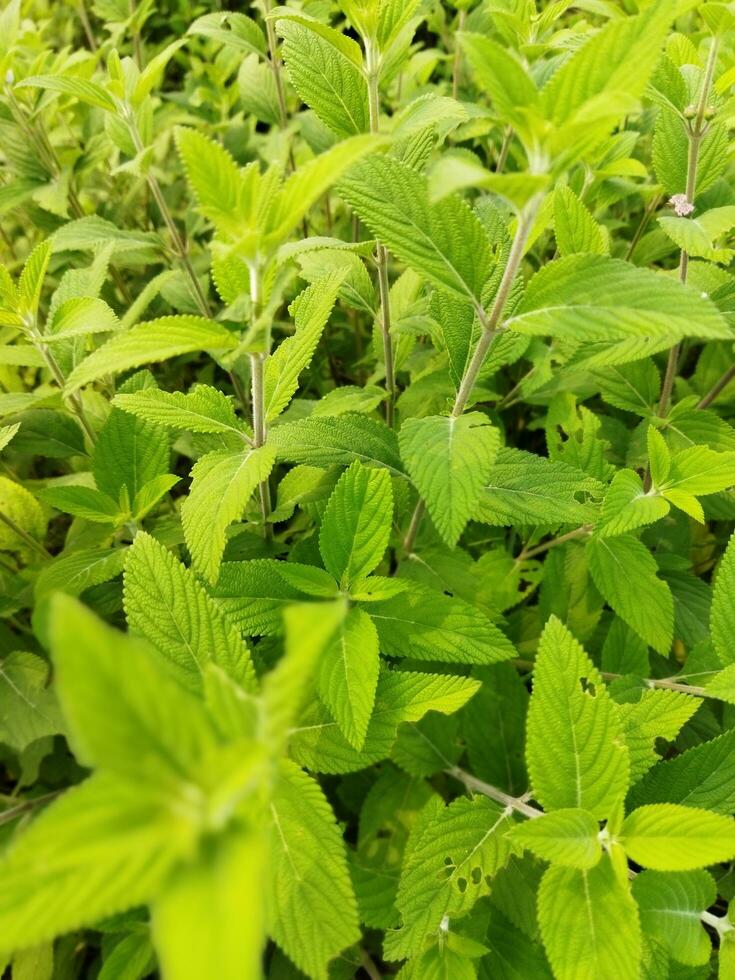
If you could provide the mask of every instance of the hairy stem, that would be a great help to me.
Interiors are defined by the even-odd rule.
[[[452,74],[452,97],[456,100],[458,97],[459,84],[462,62],[462,54],[460,45],[455,35],[455,47]],[[462,9],[459,13],[457,31],[463,31],[466,19],[466,10]]]
[[[207,300],[190,259],[187,245],[178,229],[164,196],[158,180],[152,172],[148,171],[146,176],[149,187],[160,214],[169,232],[174,253],[181,263],[188,280],[192,294],[201,315],[205,317],[211,317],[211,311]],[[141,153],[144,149],[132,112],[128,109],[126,119],[131,137],[137,152]]]
[[[701,398],[696,407],[700,409],[707,408],[719,395],[735,377],[735,364],[733,364],[720,378],[706,394]]]
[[[385,403],[386,424],[392,428],[395,420],[394,413],[396,390],[394,360],[391,330],[390,295],[388,272],[388,253],[384,246],[378,242],[376,250],[376,259],[381,307],[380,320],[385,369],[385,383],[388,396]],[[370,129],[372,133],[377,133],[379,129],[380,104],[379,99],[379,69],[372,46],[368,45],[366,49],[366,67],[369,103]]]
[[[42,356],[55,381],[63,391],[66,386],[66,379],[55,357],[47,345],[43,342],[43,337],[34,330],[30,335],[35,347]],[[97,440],[97,435],[86,414],[82,399],[78,392],[74,392],[69,398],[72,409],[93,446]]]
[[[544,553],[556,546],[564,543],[584,536],[590,533],[592,529],[592,525],[584,525],[532,548],[528,549],[523,549],[516,558],[517,562],[532,558]]]
[[[674,691],[697,697],[712,697],[704,687],[688,685],[671,679],[642,678],[642,683],[649,688]],[[535,661],[517,658],[510,662],[520,670],[533,670]],[[600,671],[600,675],[604,680],[613,681],[625,676],[619,673]]]
[[[33,550],[46,559],[53,557],[42,543],[33,538],[28,532],[15,523],[13,519],[7,516],[4,512],[0,511],[0,520],[29,546]]]
[[[695,117],[688,133],[688,149],[687,174],[685,194],[687,203],[693,204],[695,199],[699,156],[702,140],[706,131],[705,122],[705,115],[716,64],[718,49],[718,40],[714,37],[709,52]],[[676,344],[670,350],[658,407],[658,417],[665,417],[668,410],[679,360],[680,344]],[[681,250],[679,267],[679,278],[683,285],[687,282],[689,258],[685,250]],[[646,483],[650,485],[650,471],[646,476]]]
[[[543,816],[543,811],[529,804],[523,798],[515,797],[494,786],[479,779],[457,766],[452,766],[444,770],[446,773],[461,782],[469,789],[485,795],[506,807],[530,819],[537,818]]]
[[[466,369],[456,396],[451,415],[456,418],[462,415],[487,355],[495,338],[502,328],[502,316],[525,250],[525,246],[543,197],[541,194],[533,196],[519,216],[516,230],[503,274],[489,314],[480,308],[476,311],[482,326],[482,332],[470,362]],[[404,549],[408,554],[412,551],[424,512],[423,500],[419,499],[414,510],[408,531],[404,540]]]

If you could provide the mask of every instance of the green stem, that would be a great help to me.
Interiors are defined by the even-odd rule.
[[[28,545],[32,549],[46,559],[50,559],[52,556],[45,546],[34,538],[26,531],[18,525],[9,517],[0,510],[0,520]]]
[[[264,382],[264,367],[268,355],[264,353],[250,353],[253,430],[253,448],[259,448],[265,444],[267,436],[267,425],[265,415]],[[272,528],[268,520],[271,510],[270,484],[266,478],[259,486],[259,493],[264,537],[269,538],[272,534]]]
[[[705,409],[711,404],[735,377],[735,364],[733,364],[720,378],[706,394],[701,398],[696,407],[700,409]]]
[[[149,170],[146,175],[149,187],[158,209],[170,235],[174,253],[181,263],[189,282],[194,299],[201,315],[208,318],[211,316],[211,311],[207,300],[190,259],[187,245],[181,235],[166,201],[159,183],[154,174]],[[144,148],[131,108],[127,107],[126,122],[137,153],[143,152]]]
[[[488,353],[496,337],[503,327],[502,316],[516,276],[519,270],[529,235],[544,195],[536,194],[527,204],[519,216],[516,230],[503,274],[489,314],[481,308],[476,309],[482,328],[482,332],[460,384],[451,413],[452,417],[457,418],[462,415]],[[412,551],[424,511],[423,503],[420,498],[414,510],[408,531],[404,540],[404,549],[407,554]]]
[[[376,260],[381,307],[380,320],[385,369],[385,384],[388,395],[385,403],[386,423],[392,429],[395,421],[395,406],[396,390],[394,358],[391,329],[390,290],[388,272],[388,253],[384,246],[378,242],[376,250]],[[368,90],[370,129],[371,133],[378,133],[380,116],[379,84],[380,66],[372,45],[366,45],[366,73]]]
[[[62,395],[66,385],[66,379],[55,357],[49,348],[44,342],[42,336],[34,330],[29,334],[35,346],[43,358],[54,379],[62,390]],[[97,435],[86,414],[82,399],[79,392],[75,392],[68,397],[73,411],[93,446],[97,440]]]
[[[592,525],[584,525],[580,527],[532,548],[528,549],[523,549],[515,559],[518,562],[535,557],[546,552],[556,546],[584,536],[590,533],[592,529]]]
[[[515,797],[484,781],[479,779],[457,766],[452,766],[445,769],[446,773],[461,782],[469,789],[481,793],[497,802],[529,819],[533,819],[543,816],[543,811],[527,803],[525,799],[519,797]]]
[[[688,146],[687,176],[685,194],[687,203],[694,205],[701,143],[706,131],[705,116],[717,59],[718,47],[718,38],[713,38],[707,61],[695,117],[688,131]],[[670,350],[660,396],[657,415],[662,418],[667,415],[678,365],[680,352],[680,344],[676,344]],[[689,256],[682,248],[679,265],[679,279],[683,285],[687,283]],[[650,489],[650,470],[646,475],[646,489]]]

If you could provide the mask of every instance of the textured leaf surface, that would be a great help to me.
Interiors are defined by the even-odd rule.
[[[620,833],[620,839],[629,857],[644,867],[662,871],[685,871],[732,859],[735,854],[735,822],[733,818],[691,807],[673,804],[650,804],[634,810],[624,821]]]
[[[203,671],[208,661],[217,664],[229,675],[251,689],[255,683],[255,676],[248,651],[234,627],[228,625],[220,611],[201,586],[192,571],[180,563],[173,554],[146,533],[140,531],[128,552],[124,580],[124,598],[126,615],[130,629],[143,635],[177,666],[182,683],[196,690],[201,689]]]
[[[557,980],[618,980],[622,977],[634,977],[638,972],[641,947],[641,934],[638,911],[627,886],[618,879],[608,858],[604,858],[597,866],[587,871],[553,866],[546,871],[539,891],[538,904],[539,920],[543,942]]]
[[[596,586],[615,612],[651,646],[664,655],[669,651],[673,637],[674,619],[674,603],[669,586],[659,577],[657,564],[650,551],[638,540],[628,534],[611,538],[592,538],[587,547],[590,570]]]
[[[712,944],[700,918],[701,914],[716,900],[717,891],[713,878],[705,871],[696,871],[673,873],[643,871],[633,882],[633,894],[640,910],[641,924],[645,933],[660,942],[672,958],[679,962],[692,966],[700,966],[708,962],[711,954]]]
[[[271,856],[265,902],[269,932],[296,965],[314,978],[326,978],[328,961],[359,939],[357,909],[348,870],[344,844],[333,813],[318,783],[291,762],[282,765],[271,809]]]
[[[512,839],[541,859],[559,865],[581,869],[589,869],[598,863],[602,855],[602,849],[598,839],[599,825],[594,816],[585,810],[572,808],[558,810],[544,815],[537,819],[527,821],[514,828],[511,834]]]
[[[390,478],[386,469],[368,469],[356,461],[341,477],[329,499],[320,530],[319,545],[326,568],[343,587],[373,571],[382,559],[389,540],[393,510],[393,498]]]
[[[615,804],[626,792],[629,778],[629,757],[616,709],[598,672],[581,646],[559,620],[552,616],[544,630],[534,668],[534,683],[528,716],[526,756],[534,793],[545,809],[583,808],[599,818],[607,817]]]
[[[274,452],[268,445],[241,453],[213,452],[201,458],[192,469],[192,485],[188,496],[182,507],[182,523],[186,542],[191,554],[194,566],[211,582],[216,582],[225,545],[227,527],[241,517],[245,507],[256,487],[267,478],[274,463]]]
[[[499,434],[480,413],[470,413],[460,417],[438,416],[408,420],[402,427],[399,438],[401,453],[408,472],[426,503],[435,526],[450,547],[456,544],[467,522],[473,515],[489,477],[499,444]]]

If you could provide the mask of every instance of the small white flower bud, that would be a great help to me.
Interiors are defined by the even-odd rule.
[[[690,215],[694,210],[694,204],[690,202],[685,194],[675,194],[669,199],[669,203],[672,205],[677,216],[684,217]]]

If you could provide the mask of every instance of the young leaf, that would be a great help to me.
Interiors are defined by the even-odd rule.
[[[484,487],[487,483],[499,444],[499,433],[481,413],[474,412],[459,416],[435,416],[407,420],[402,427],[399,437],[401,453],[408,472],[426,503],[435,526],[450,548],[456,544],[469,519],[473,516]]]
[[[588,811],[599,819],[609,816],[614,806],[625,794],[629,779],[629,758],[615,704],[611,700],[601,677],[581,646],[557,618],[552,616],[543,632],[534,668],[534,685],[528,713],[526,758],[535,797],[549,810],[580,808]]]
[[[730,539],[724,555],[718,567],[715,579],[711,612],[711,626],[712,642],[722,664],[726,666],[735,662],[735,534]]]
[[[341,477],[330,498],[323,519],[319,538],[320,548],[326,568],[343,587],[348,587],[350,583],[367,575],[374,570],[383,557],[390,533],[393,509],[393,499],[390,477],[385,469],[368,469],[356,461]]]
[[[201,759],[214,743],[214,734],[201,702],[174,681],[156,651],[142,640],[124,635],[106,625],[76,600],[59,594],[54,600],[51,633],[52,656],[57,678],[57,689],[75,753],[83,764],[103,767],[137,781],[154,780],[163,783],[188,779],[196,783],[202,781]]]
[[[651,804],[637,808],[625,819],[620,830],[619,839],[629,857],[642,866],[660,871],[686,871],[729,860],[735,855],[735,822],[732,818],[691,807],[672,804]]]
[[[295,334],[282,341],[274,353],[267,359],[265,367],[265,414],[267,423],[273,421],[285,409],[298,387],[299,374],[309,365],[331,312],[343,279],[341,272],[336,272],[321,279],[309,286],[292,303],[289,310],[295,324]]]
[[[622,977],[637,975],[641,952],[641,932],[637,908],[627,885],[618,878],[608,857],[589,870],[552,866],[545,873],[538,893],[538,912],[541,934],[556,980],[618,980]]]
[[[658,568],[655,560],[647,548],[636,538],[627,534],[616,537],[591,539],[587,547],[590,571],[596,586],[615,612],[651,646],[663,655],[668,653],[673,639],[674,617],[674,604],[669,585],[657,576]]]
[[[281,764],[271,807],[271,840],[265,906],[269,933],[297,966],[311,977],[327,978],[327,963],[343,950],[359,940],[357,909],[348,869],[344,843],[333,813],[318,783],[289,760]]]
[[[194,980],[211,973],[225,980],[258,975],[265,937],[262,893],[267,851],[262,835],[248,828],[237,827],[210,841],[193,863],[177,869],[153,904],[151,919],[152,935],[163,973],[174,980]]]
[[[182,354],[210,349],[226,350],[237,345],[235,336],[218,324],[200,317],[187,315],[179,316],[161,317],[153,321],[138,324],[126,331],[117,334],[101,347],[94,351],[77,366],[68,377],[66,391],[72,393],[82,386],[107,374],[113,374],[154,362],[161,361]]]
[[[558,810],[514,827],[509,835],[510,839],[543,860],[567,867],[586,869],[594,867],[602,857],[602,848],[599,839],[599,826],[597,820],[588,811],[573,808]]]
[[[192,470],[192,485],[181,512],[184,535],[194,565],[209,582],[216,583],[225,546],[227,528],[235,521],[239,520],[255,488],[267,478],[274,464],[275,454],[268,445],[240,453],[221,451],[209,453],[198,460]]]
[[[131,393],[119,393],[112,402],[115,406],[144,420],[166,428],[205,433],[236,434],[242,438],[246,430],[236,417],[231,400],[219,390],[206,385],[197,385],[189,392],[167,392],[154,388]]]
[[[255,686],[255,675],[248,650],[235,628],[226,623],[220,611],[201,586],[191,570],[184,567],[170,551],[146,533],[139,532],[127,554],[124,579],[124,601],[127,620],[132,631],[142,634],[176,665],[182,684],[195,690],[201,690],[205,665],[210,661],[220,666],[226,673],[252,692]]]
[[[370,617],[360,609],[353,608],[349,612],[325,652],[321,662],[319,678],[319,688],[320,696],[335,718],[347,740],[359,750],[363,746],[374,701],[379,672],[379,646],[377,633]]]
[[[594,219],[592,215],[577,195],[567,186],[558,186],[554,196],[554,229],[558,252],[562,257],[582,253],[606,255],[608,251],[607,241],[602,228]]]

